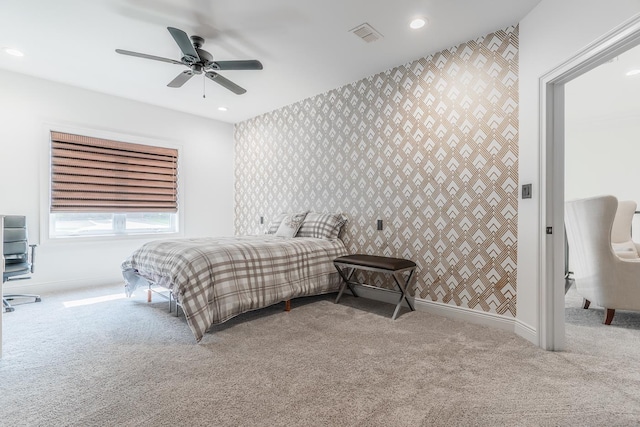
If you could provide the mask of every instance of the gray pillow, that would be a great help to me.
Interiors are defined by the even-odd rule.
[[[309,212],[306,216],[298,232],[296,237],[310,237],[333,240],[338,238],[342,227],[347,222],[347,218],[339,213],[317,213]]]

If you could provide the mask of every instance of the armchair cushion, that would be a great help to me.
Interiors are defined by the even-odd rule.
[[[638,254],[636,244],[631,241],[620,243],[612,243],[612,247],[616,255],[621,258],[626,259],[636,259],[640,258]]]
[[[618,201],[616,212],[612,225],[611,236],[612,248],[617,256],[623,259],[634,259],[639,258],[638,246],[633,242],[631,234],[632,222],[637,206],[635,201],[628,200]]]

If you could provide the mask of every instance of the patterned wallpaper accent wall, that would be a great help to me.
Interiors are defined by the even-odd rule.
[[[240,123],[235,126],[235,232],[240,235],[261,233],[260,217],[264,216],[265,224],[279,212],[307,210],[344,212],[349,219],[343,238],[350,252],[411,258],[418,266],[414,292],[416,298],[514,317],[516,313],[517,214],[518,208],[518,26],[513,26]],[[370,279],[378,285],[392,287],[381,276]],[[376,231],[376,219],[384,220],[384,230]]]

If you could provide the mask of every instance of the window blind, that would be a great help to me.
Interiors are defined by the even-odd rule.
[[[115,141],[52,131],[51,136],[51,212],[177,212],[177,169],[178,151],[174,149]]]

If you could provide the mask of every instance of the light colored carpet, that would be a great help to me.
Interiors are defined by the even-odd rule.
[[[640,313],[617,313],[612,327],[602,326],[602,309],[581,310],[579,298],[570,294],[567,299],[567,352],[544,352],[514,334],[419,312],[405,312],[395,321],[391,321],[392,305],[345,296],[339,305],[332,303],[333,295],[295,300],[289,314],[279,305],[244,315],[214,329],[197,345],[183,318],[168,314],[165,300],[147,304],[143,295],[129,299],[120,298],[84,305],[68,306],[96,296],[123,296],[121,285],[72,293],[45,295],[41,303],[16,305],[16,312],[4,314],[4,358],[0,360],[0,426],[460,426],[515,426],[640,425]]]

